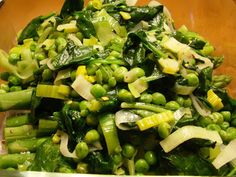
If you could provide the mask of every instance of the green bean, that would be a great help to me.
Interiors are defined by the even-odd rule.
[[[115,78],[117,82],[123,82],[125,73],[129,72],[128,71],[127,68],[126,68],[122,66],[118,68],[113,72],[113,75]]]
[[[121,108],[136,109],[141,109],[156,112],[154,113],[158,113],[163,112],[168,110],[160,106],[152,104],[138,102],[130,103],[124,102],[122,103],[121,104]]]
[[[180,108],[180,105],[175,101],[170,101],[166,103],[165,108],[169,110],[175,111]]]
[[[112,64],[110,65],[112,70],[114,71],[118,68],[121,67],[117,64]]]
[[[89,172],[88,169],[88,164],[83,162],[79,162],[77,165],[76,170],[77,173],[81,173],[85,174]]]
[[[151,94],[146,93],[142,93],[139,99],[140,102],[149,103],[153,102],[152,101],[153,97]]]
[[[197,75],[193,73],[190,73],[189,75],[188,73],[186,77],[188,85],[191,86],[197,86],[199,83],[199,79]]]
[[[96,79],[97,83],[102,84],[103,80],[103,76],[101,71],[99,68],[96,72]]]
[[[110,56],[114,56],[116,58],[122,58],[122,57],[121,53],[114,50],[110,53]]]
[[[88,145],[84,142],[83,141],[79,143],[78,143],[75,148],[76,155],[78,159],[82,160],[83,159],[88,155],[89,151]]]
[[[161,123],[158,127],[158,133],[160,137],[164,139],[165,138],[170,135],[171,127],[167,122],[165,122]]]
[[[148,117],[154,114],[157,114],[155,112],[141,109],[134,109],[130,110],[130,111],[142,117]]]
[[[130,159],[132,158],[136,150],[135,149],[133,145],[129,144],[125,144],[122,148],[122,155],[127,158]]]
[[[152,103],[159,105],[165,105],[166,103],[166,98],[165,97],[162,93],[156,92],[152,94]]]
[[[98,84],[94,84],[91,88],[90,92],[91,92],[92,95],[96,98],[101,98],[101,97],[106,95],[107,92],[106,91],[102,86],[103,85]]]
[[[97,141],[99,141],[100,137],[100,136],[97,130],[93,129],[91,130],[89,130],[86,134],[84,138],[84,140],[87,144],[91,144]]]
[[[147,151],[144,156],[144,158],[149,165],[155,165],[157,163],[157,159],[156,155],[154,151]]]
[[[134,102],[135,98],[134,97],[129,91],[125,89],[122,89],[118,91],[118,99],[122,101],[129,102]]]
[[[148,172],[149,168],[150,168],[148,162],[147,164],[146,160],[142,159],[138,159],[135,163],[135,171],[139,173],[144,173]]]

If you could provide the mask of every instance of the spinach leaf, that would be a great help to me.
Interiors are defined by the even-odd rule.
[[[158,13],[163,12],[163,6],[150,7],[146,6],[140,7],[136,7],[132,6],[130,12],[131,18],[130,20],[137,23],[138,22],[142,20],[147,21],[149,21],[153,19]]]
[[[38,36],[37,30],[41,23],[46,19],[54,15],[54,13],[53,13],[51,14],[50,14],[46,16],[39,16],[33,19],[32,20],[31,22],[27,24],[27,25],[23,30],[20,35],[18,39],[18,43],[21,44],[22,44],[24,39],[39,37]]]
[[[80,142],[83,138],[87,130],[86,124],[86,120],[80,116],[80,112],[75,110],[73,110],[69,107],[71,106],[67,104],[63,107],[62,112],[62,113],[59,118],[59,127],[71,137],[72,141],[76,142]]]
[[[201,93],[205,93],[210,89],[212,80],[212,75],[213,69],[211,67],[207,67],[207,68],[202,69],[199,74],[199,85],[197,89],[197,92]]]
[[[181,148],[171,153],[167,154],[167,156],[165,157],[174,168],[182,175],[205,176],[217,175],[217,171],[210,162],[209,162],[204,159],[199,155],[195,152],[185,150]]]
[[[77,24],[80,30],[85,38],[90,38],[92,36],[96,36],[96,32],[94,28],[93,24],[91,20],[91,16],[92,12],[88,10],[84,11],[81,11],[77,13],[76,12],[77,19],[78,17],[77,22]]]
[[[130,33],[128,36],[127,42],[125,44],[124,49],[124,53],[123,51],[125,61],[131,66],[135,66],[136,65],[144,62],[146,58],[145,59],[145,54],[146,50],[143,45],[141,39],[134,33]]]
[[[61,17],[63,18],[67,16],[72,15],[75,11],[79,11],[83,9],[84,4],[84,0],[65,0],[65,1],[62,7],[60,14]]]
[[[111,174],[113,166],[110,161],[111,161],[110,157],[103,157],[105,156],[101,155],[105,153],[97,152],[91,152],[93,153],[89,153],[87,157],[85,158],[85,162],[86,162],[91,165],[89,166],[90,170],[92,173],[103,174]]]
[[[57,144],[53,144],[51,140],[48,140],[43,143],[37,148],[35,158],[31,166],[30,165],[30,170],[35,171],[40,171],[55,172],[56,170],[59,166],[61,160],[61,156],[60,152],[59,147]]]
[[[65,66],[67,66],[73,64],[83,64],[90,61],[91,59],[92,61],[95,55],[98,51],[92,47],[90,46],[85,46],[81,47],[75,46],[73,42],[71,41],[70,40],[67,44],[66,48],[59,54],[52,59],[51,63],[52,69],[59,69]]]

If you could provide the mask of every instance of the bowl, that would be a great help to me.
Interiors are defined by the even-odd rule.
[[[236,83],[236,22],[236,0],[207,0],[209,1],[201,0],[190,0],[192,1],[184,0],[173,1],[167,0],[159,0],[159,2],[166,6],[170,11],[175,23],[175,27],[177,28],[184,24],[191,30],[198,33],[211,43],[212,43],[215,48],[215,55],[222,55],[225,59],[223,65],[216,70],[217,73],[231,75],[233,79],[230,85],[228,86],[228,90],[231,96],[236,97],[236,91],[235,87]],[[47,14],[51,12],[59,12],[64,0],[42,0],[38,1],[26,0],[13,0],[15,1],[5,0],[3,4],[0,7],[0,48],[7,51],[16,44],[16,36],[19,30],[23,28],[31,19],[37,16]],[[137,5],[144,5],[148,3],[148,0],[139,0]],[[3,114],[0,114],[0,129],[2,125]],[[0,71],[3,69],[0,65]],[[0,132],[0,140],[1,138],[1,130]]]

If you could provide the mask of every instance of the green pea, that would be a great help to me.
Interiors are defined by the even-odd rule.
[[[9,76],[10,76],[9,72],[1,72],[0,75],[0,79],[6,81],[8,81]]]
[[[225,130],[220,130],[220,132],[219,133],[221,137],[224,142],[228,141],[228,136]]]
[[[102,87],[108,92],[110,88],[111,87],[107,84],[104,84]]]
[[[184,100],[183,106],[186,107],[191,107],[192,106],[192,102],[190,98],[188,98]]]
[[[90,112],[86,109],[87,110],[81,110],[80,114],[82,117],[86,117],[89,113]]]
[[[121,53],[114,50],[110,53],[110,55],[115,57],[116,58],[122,58],[122,57]]]
[[[127,68],[126,68],[122,66],[118,68],[113,72],[113,75],[115,78],[117,82],[123,82],[125,73],[129,72],[128,71]]]
[[[52,79],[53,79],[53,72],[49,69],[45,69],[42,74],[42,77],[43,81],[48,81]]]
[[[135,149],[133,145],[129,144],[125,144],[122,149],[122,155],[127,158],[129,159],[132,158],[136,150]]]
[[[125,74],[124,78],[124,82],[129,83],[133,82],[139,78],[146,75],[145,74],[145,73],[143,69],[138,67],[134,67],[136,68],[133,68],[129,71],[126,73]]]
[[[20,54],[16,53],[10,53],[9,58],[8,59],[11,64],[16,65],[19,60],[20,62]]]
[[[0,89],[5,90],[7,93],[9,90],[9,86],[6,84],[1,84],[0,87]]]
[[[123,159],[121,153],[117,153],[119,154],[114,154],[112,157],[114,163],[118,165],[119,164],[121,163]]]
[[[8,77],[8,80],[11,85],[18,86],[21,84],[21,79],[16,76],[14,76],[12,75]]]
[[[117,83],[115,77],[110,77],[108,80],[108,85],[111,87],[115,87]]]
[[[109,56],[104,59],[107,60],[116,60],[116,57],[115,57],[111,55],[109,55]]]
[[[92,112],[98,112],[101,108],[101,104],[98,100],[94,99],[92,99],[91,101],[90,99],[88,106],[88,110]]]
[[[181,106],[183,106],[184,102],[184,98],[180,96],[179,95],[176,99],[177,103]]]
[[[138,159],[135,163],[135,171],[139,173],[144,173],[148,172],[149,168],[149,164],[145,161],[147,160],[142,159]]]
[[[80,110],[80,103],[77,101],[73,101],[70,105],[71,109],[76,110]]]
[[[98,125],[98,121],[97,117],[93,114],[88,114],[86,118],[86,124],[89,126],[97,126]]]
[[[91,144],[97,141],[99,141],[100,137],[100,136],[97,130],[93,129],[91,130],[89,130],[86,134],[84,138],[84,140],[87,144]]]
[[[76,70],[74,70],[70,72],[70,77],[73,82],[76,78]]]
[[[63,50],[64,50],[65,46],[66,48],[67,43],[66,39],[65,39],[62,37],[58,37],[56,40],[57,47],[57,51],[60,52]]]
[[[75,90],[71,90],[70,92],[70,96],[73,98],[79,98],[80,96]]]
[[[236,138],[236,128],[234,127],[229,127],[228,129],[227,127],[226,134],[227,132],[228,141],[230,141]]]
[[[160,137],[164,139],[165,138],[168,136],[169,136],[171,128],[171,127],[168,123],[164,122],[162,123],[158,126],[158,133]]]
[[[48,52],[48,56],[49,58],[53,58],[59,54],[54,50],[56,49],[50,49]]]
[[[139,101],[146,103],[151,103],[153,98],[151,94],[146,93],[142,93],[139,99]]]
[[[175,111],[180,108],[180,105],[175,101],[170,101],[166,103],[165,108],[169,110]]]
[[[13,92],[22,90],[22,87],[20,86],[14,86],[10,87],[10,90],[8,91]]]
[[[155,152],[151,151],[147,151],[144,156],[144,157],[146,161],[149,165],[155,165],[157,162],[157,158]]]
[[[166,98],[165,97],[162,93],[156,92],[152,94],[152,101],[154,104],[161,105],[165,105],[166,103]]]
[[[106,93],[106,90],[103,88],[104,87],[99,84],[94,84],[96,85],[93,85],[90,91],[92,95],[96,98],[101,98],[101,97],[106,95],[107,91]]]
[[[133,102],[135,99],[131,93],[127,90],[126,89],[122,89],[118,91],[118,99],[125,102]]]
[[[35,59],[39,60],[40,61],[46,59],[46,57],[45,53],[41,52],[37,53],[35,53]]]
[[[191,74],[187,74],[186,78],[189,86],[197,86],[199,83],[199,79],[197,75],[193,73],[189,73]]]
[[[236,127],[236,118],[233,118],[230,123],[232,126]]]
[[[221,131],[221,127],[219,125],[215,124],[211,124],[207,125],[207,127],[208,130],[213,130],[219,132]]]
[[[89,172],[88,169],[88,164],[83,162],[79,162],[77,165],[76,170],[77,173],[80,173],[85,174]]]
[[[89,66],[88,64],[86,68],[87,70],[87,74],[91,76],[91,75],[95,75],[97,70],[98,70],[99,66],[100,65],[94,64],[89,64]]]
[[[118,64],[111,64],[110,66],[113,71],[117,70],[116,69],[120,67]]]
[[[81,142],[77,144],[75,148],[75,152],[77,157],[79,158],[77,159],[81,159],[79,160],[83,159],[88,155],[89,151],[88,145],[84,142]]]
[[[225,121],[221,124],[220,123],[220,127],[224,130],[225,130],[230,127],[230,123]]]
[[[218,124],[222,124],[224,120],[222,114],[218,113],[219,112],[214,112],[209,116],[213,121],[214,123]]]
[[[79,106],[80,108],[80,110],[84,110],[88,109],[88,106],[89,104],[87,100],[82,100],[84,101],[81,101]]]
[[[203,127],[207,127],[207,125],[212,124],[214,123],[212,119],[208,116],[204,117],[200,117],[198,123],[198,125]]]
[[[84,37],[82,33],[81,32],[77,32],[76,34],[76,38],[77,36],[79,40],[82,41]]]
[[[102,84],[103,80],[103,75],[101,70],[99,68],[96,72],[96,79],[97,83]]]
[[[230,122],[231,120],[231,112],[229,111],[222,111],[220,112],[223,117],[225,121]]]
[[[66,167],[68,166],[61,166],[60,168],[59,166],[58,172],[61,173],[74,173],[75,171],[71,168]]]

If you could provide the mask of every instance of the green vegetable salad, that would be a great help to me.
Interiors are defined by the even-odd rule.
[[[7,117],[3,131],[5,140],[5,151],[1,148],[0,163],[0,169],[7,169],[69,173],[110,174],[121,175],[207,175],[232,176],[236,175],[236,101],[228,95],[225,87],[231,82],[231,77],[224,75],[215,75],[213,71],[223,62],[223,57],[213,56],[214,48],[210,43],[198,34],[188,30],[185,26],[176,29],[170,14],[166,8],[155,1],[146,6],[134,6],[131,2],[106,0],[102,2],[98,0],[91,0],[85,8],[83,0],[66,0],[59,15],[51,14],[34,18],[18,35],[18,44],[7,53],[0,49],[0,66],[6,70],[1,73],[1,79],[7,81],[0,85],[0,112],[6,112]]]

